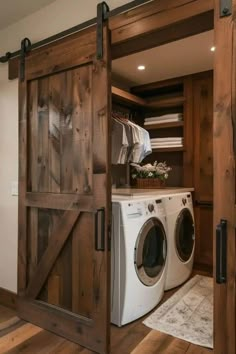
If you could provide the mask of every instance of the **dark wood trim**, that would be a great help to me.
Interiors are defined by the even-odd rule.
[[[184,84],[184,80],[190,77],[195,78],[195,77],[199,79],[202,78],[208,77],[209,75],[213,75],[213,70],[209,70],[198,73],[182,76],[177,78],[173,78],[165,80],[153,82],[147,84],[135,86],[131,88],[131,92],[135,95],[142,95],[150,91],[154,91],[154,90],[163,88],[169,86],[173,86],[182,85]]]
[[[154,108],[154,109],[158,108],[169,107],[173,107],[182,106],[185,101],[186,100],[184,96],[175,96],[177,97],[165,98],[153,99],[149,101],[148,102],[148,108]]]
[[[131,90],[132,93],[138,95],[144,94],[151,91],[169,86],[172,86],[183,85],[184,79],[184,77],[178,77],[180,78],[176,78],[159,81],[153,82],[146,84],[132,87]]]
[[[44,208],[62,210],[77,210],[90,212],[94,212],[93,201],[93,196],[71,194],[41,193],[31,192],[27,192],[25,200],[25,206],[29,207]]]
[[[149,131],[151,130],[162,129],[170,128],[183,127],[184,123],[185,122],[181,121],[180,122],[164,123],[148,125],[144,126],[145,129]]]
[[[147,102],[143,99],[128,92],[113,86],[112,87],[112,96],[119,101],[123,102],[127,102],[132,105],[145,107],[147,104]]]
[[[133,38],[127,41],[112,45],[112,60],[142,51],[146,50],[166,44],[175,41],[183,39],[187,37],[199,34],[213,29],[214,15],[212,10],[205,13],[195,16],[177,24],[166,27],[141,36],[136,38]]]
[[[17,296],[17,294],[13,292],[3,288],[0,288],[0,304],[9,308],[16,310]]]

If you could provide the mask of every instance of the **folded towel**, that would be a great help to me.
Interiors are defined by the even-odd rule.
[[[172,146],[179,145],[183,145],[183,142],[178,142],[172,143],[168,142],[166,143],[151,143],[151,146],[160,146],[167,145]]]
[[[163,120],[159,120],[145,121],[144,124],[145,126],[157,124],[169,123],[173,123],[182,121],[182,119],[178,118],[174,119],[172,118],[170,119]]]
[[[145,118],[145,122],[157,121],[162,120],[177,119],[181,119],[183,118],[183,114],[181,113],[177,113],[175,114],[168,114],[160,116],[152,117]]]
[[[167,137],[165,138],[153,138],[149,140],[152,142],[181,142],[183,141],[183,137]]]
[[[183,147],[183,144],[168,145],[167,143],[166,145],[164,144],[160,145],[151,145],[151,147],[152,149],[171,148]]]

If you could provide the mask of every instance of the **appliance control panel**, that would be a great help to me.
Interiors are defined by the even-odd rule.
[[[148,201],[147,200],[145,209],[146,211],[146,215],[152,215],[154,216],[155,214],[164,215],[164,207],[162,203],[162,200],[150,200],[152,201]]]
[[[138,202],[128,202],[126,206],[126,214],[129,219],[132,218],[138,218],[142,216],[143,215],[150,216],[154,216],[158,214],[158,215],[163,216],[165,215],[164,204],[163,206],[162,200],[156,199],[158,200],[145,200]]]

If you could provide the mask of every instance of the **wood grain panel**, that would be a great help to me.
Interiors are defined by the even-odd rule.
[[[87,66],[75,70],[73,74],[73,99],[74,103],[73,122],[73,189],[76,193],[85,194],[91,193],[93,189],[92,172],[92,138],[91,134],[92,128],[92,113],[91,109],[92,105],[92,66]]]
[[[195,199],[200,202],[206,201],[211,202],[213,199],[213,81],[212,72],[208,72],[206,75],[194,76],[193,81],[193,109],[194,131],[195,142],[194,145],[194,175]]]
[[[93,56],[96,51],[96,44],[94,28],[90,28],[80,33],[67,37],[67,40],[55,42],[41,49],[38,49],[32,52],[31,55],[26,58],[26,79],[29,80],[51,74],[60,72],[81,65],[85,64],[92,60]]]
[[[76,194],[72,194],[42,193],[26,193],[25,206],[29,207],[42,208],[68,210],[75,210],[92,211],[94,210],[93,205],[93,198],[91,194],[87,196]]]
[[[73,161],[71,157],[72,148],[73,144],[73,135],[72,118],[74,109],[73,96],[73,71],[66,71],[62,77],[63,82],[61,83],[61,87],[63,87],[62,103],[60,109],[60,141],[61,157],[60,172],[61,178],[61,182],[60,186],[61,192],[66,193],[66,192],[70,193],[72,192],[73,174]]]
[[[194,261],[197,265],[208,266],[211,270],[213,267],[213,206],[198,206],[194,208],[195,220],[195,243],[196,241],[195,248],[195,257]]]
[[[194,165],[193,158],[193,147],[194,143],[193,126],[193,113],[192,109],[193,99],[192,84],[192,80],[191,76],[184,78],[184,95],[185,99],[184,108],[184,132],[183,130],[184,138],[184,145],[185,151],[183,157],[183,187],[190,187],[195,186],[193,180],[193,169]]]
[[[38,123],[32,123],[37,124],[38,132],[32,136],[32,139],[37,139],[35,143],[34,140],[32,145],[38,142],[38,148],[37,146],[38,155],[36,160],[38,164],[37,175],[37,189],[34,189],[34,191],[47,192],[49,187],[49,171],[48,150],[49,142],[48,144],[49,124],[49,87],[48,80],[49,79],[45,78],[38,81],[38,113],[37,115],[38,119]],[[36,113],[33,112],[32,122],[36,120]],[[33,163],[33,157],[32,155],[31,163]],[[33,91],[32,95],[35,96],[36,95]]]
[[[214,116],[213,131],[214,167],[213,171],[214,175],[214,231],[222,218],[228,220],[227,233],[227,284],[215,284],[214,289],[214,318],[215,322],[214,331],[215,335],[214,340],[215,354],[223,354],[221,353],[234,354],[236,351],[235,335],[236,323],[236,309],[235,304],[236,292],[235,275],[236,265],[235,222],[235,162],[234,139],[233,128],[235,124],[236,75],[235,64],[236,44],[235,39],[236,28],[235,24],[236,18],[236,0],[232,1],[233,9],[232,16],[228,16],[224,18],[220,18],[220,3],[215,0],[215,45],[217,49],[214,58]],[[214,253],[214,274],[216,269],[216,258]],[[214,252],[216,246],[214,237]]]
[[[62,84],[65,73],[54,75],[49,77],[49,92],[50,96],[49,109],[49,138],[48,149],[49,157],[48,155],[49,163],[49,174],[50,178],[48,191],[55,193],[60,193],[61,177],[61,133],[60,118],[63,100],[61,92],[63,87]]]

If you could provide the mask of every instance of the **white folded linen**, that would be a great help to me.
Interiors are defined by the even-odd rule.
[[[152,117],[145,118],[145,120],[146,122],[153,121],[165,120],[174,119],[181,119],[183,118],[183,114],[181,113],[178,113],[174,114],[168,114],[160,116]]]
[[[181,142],[183,141],[183,137],[168,137],[164,138],[154,138],[150,139],[151,143],[154,142]]]
[[[175,144],[167,143],[161,143],[159,144],[151,144],[151,147],[156,146],[174,146],[179,145],[183,146],[183,143],[173,143]]]
[[[159,120],[145,121],[144,124],[145,126],[157,124],[169,123],[173,123],[182,121],[182,119],[178,118],[174,119],[172,118],[170,119],[163,120]]]
[[[163,145],[151,145],[151,148],[154,149],[169,148],[176,148],[181,147],[182,149],[183,145],[183,144],[167,145],[161,144]]]

